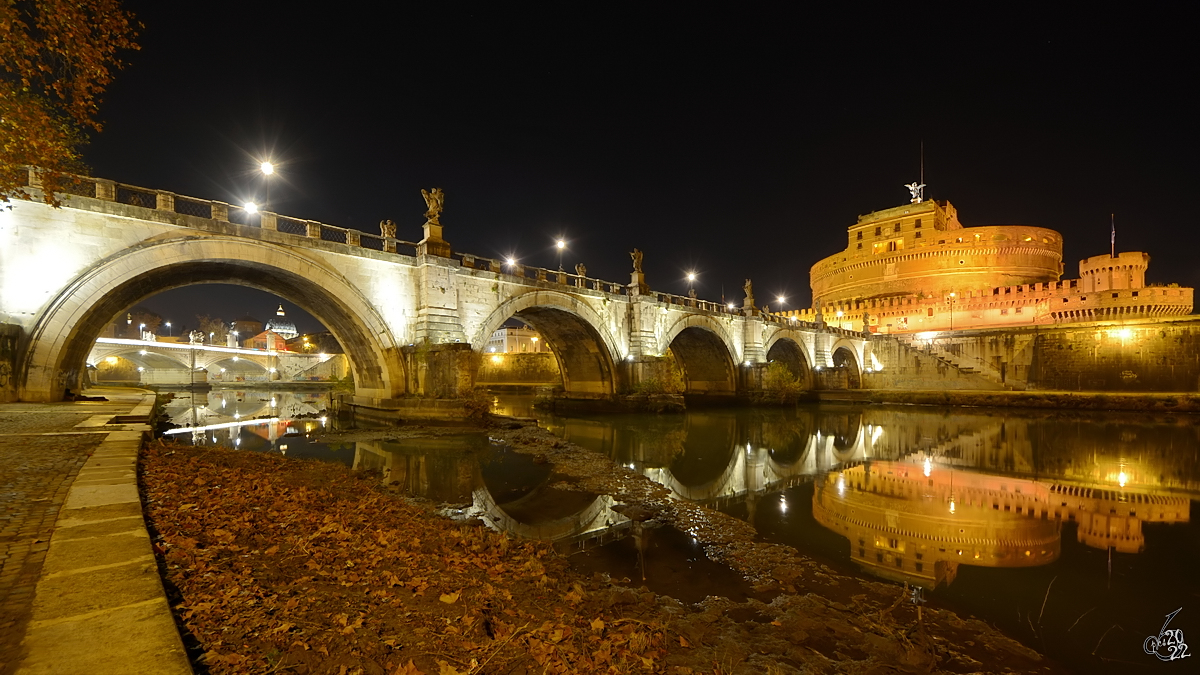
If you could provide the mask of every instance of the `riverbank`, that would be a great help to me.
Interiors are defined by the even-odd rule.
[[[1038,391],[982,391],[960,390],[923,391],[874,390],[815,391],[815,401],[825,403],[846,402],[859,403],[988,407],[1007,407],[1072,410],[1108,410],[1115,411],[1200,413],[1200,394],[1184,392],[1180,393],[1153,393]]]
[[[558,488],[612,494],[631,509],[695,536],[711,558],[721,560],[754,581],[756,597],[740,604],[718,597],[693,605],[575,570],[547,544],[516,540],[472,522],[462,524],[436,515],[433,504],[382,489],[376,478],[327,464],[290,460],[271,455],[155,443],[143,453],[143,490],[167,580],[177,588],[176,611],[205,654],[198,663],[215,674],[276,670],[300,673],[487,672],[775,672],[1060,672],[1028,649],[980,622],[926,607],[921,622],[901,587],[841,575],[783,546],[757,543],[754,528],[725,514],[671,499],[665,488],[529,424],[509,420],[485,429],[489,435],[554,466]],[[395,429],[411,438],[420,428]]]

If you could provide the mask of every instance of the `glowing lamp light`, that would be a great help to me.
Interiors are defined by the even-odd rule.
[[[932,469],[932,464],[930,458],[925,458],[923,464],[923,473],[925,477],[930,477]]]
[[[781,306],[785,303],[786,299],[786,297],[782,295],[778,295],[780,296],[777,296],[777,301]]]
[[[516,265],[517,262],[515,258],[510,256],[511,257],[506,258],[505,263],[507,265],[511,267]]]
[[[106,363],[111,364],[109,365],[116,364],[118,360],[118,358],[114,356],[110,356],[105,359]]]
[[[696,279],[696,274],[693,272],[689,272],[687,275],[687,279],[690,283]]]
[[[1118,475],[1118,483],[1121,488],[1125,487],[1127,483],[1128,477],[1127,479],[1127,474],[1122,470]]]
[[[729,310],[734,310],[735,308],[735,304],[733,303],[728,303],[727,307],[728,307]]]
[[[261,162],[260,168],[261,172],[266,175],[270,175],[274,173],[274,167],[272,163],[268,161]]]
[[[557,249],[561,251],[561,250],[565,249],[566,243],[563,239],[559,239],[556,241],[556,245]]]
[[[499,354],[496,354],[491,357],[492,362],[496,364],[502,363],[503,359]]]
[[[257,212],[258,207],[255,203],[251,202],[246,202],[243,207],[246,212],[251,214]]]
[[[146,355],[147,354],[147,350],[141,350],[138,352],[142,355]]]
[[[839,318],[843,317],[844,313],[842,310],[837,310],[836,313],[836,317]]]

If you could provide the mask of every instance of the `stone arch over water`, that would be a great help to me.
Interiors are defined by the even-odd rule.
[[[683,374],[687,394],[732,395],[737,392],[737,356],[734,352],[726,328],[720,321],[705,315],[689,315],[672,326],[666,331],[660,344],[665,352],[669,347]]]
[[[354,285],[329,266],[296,250],[245,238],[221,236],[201,239],[173,235],[121,251],[91,266],[66,285],[44,310],[29,337],[29,345],[20,361],[20,400],[61,400],[65,389],[79,390],[88,354],[104,326],[121,311],[161,291],[197,284],[216,283],[243,285],[274,293],[303,308],[323,323],[343,347],[352,364],[358,395],[377,398],[392,398],[404,395],[404,366],[397,343],[382,316]]]
[[[580,298],[556,291],[537,289],[514,296],[502,303],[484,320],[471,340],[471,346],[479,354],[486,349],[488,338],[508,320],[515,317],[533,327],[544,339],[557,359],[565,393],[575,397],[600,397],[613,395],[618,390],[616,362],[619,361],[620,349],[601,316]]]
[[[808,390],[813,388],[811,361],[806,355],[804,347],[793,338],[780,336],[776,338],[767,350],[766,355],[768,362],[776,361],[785,365],[796,378],[802,390]]]

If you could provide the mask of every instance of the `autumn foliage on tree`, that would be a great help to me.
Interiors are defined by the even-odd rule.
[[[0,0],[0,203],[35,197],[24,188],[28,180],[27,166],[36,166],[46,202],[57,205],[54,194],[61,191],[68,173],[84,173],[79,147],[85,142],[87,132],[102,129],[97,115],[101,96],[117,70],[125,65],[117,56],[123,50],[138,50],[132,14],[122,8],[119,0]]]

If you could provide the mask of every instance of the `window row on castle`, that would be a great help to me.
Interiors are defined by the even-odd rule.
[[[898,222],[893,225],[890,233],[900,233],[902,230],[902,224]],[[882,236],[885,228],[885,226],[875,226],[874,236]],[[918,230],[922,230],[922,219],[915,219],[913,229]],[[856,240],[863,240],[863,231],[859,230],[856,234]],[[918,232],[916,236],[920,237],[922,233]]]

